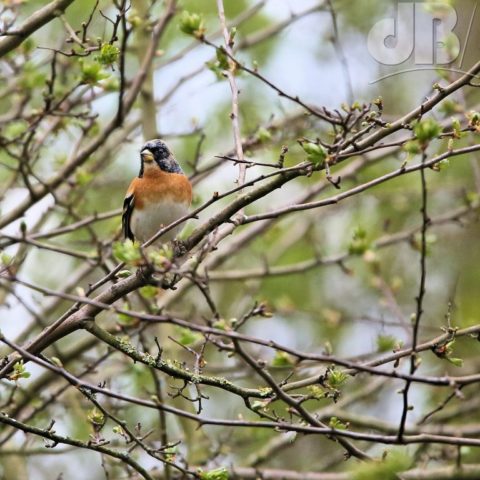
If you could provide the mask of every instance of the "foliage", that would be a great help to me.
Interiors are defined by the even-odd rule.
[[[457,470],[479,472],[476,427],[478,422],[478,295],[480,176],[478,161],[480,125],[477,52],[465,47],[456,63],[436,65],[440,53],[455,54],[457,31],[478,45],[480,20],[458,2],[426,2],[421,14],[448,17],[454,7],[459,14],[455,33],[435,40],[437,58],[425,69],[417,63],[429,52],[415,44],[409,59],[399,65],[381,64],[372,57],[370,32],[376,23],[393,17],[387,2],[291,1],[282,2],[166,0],[56,2],[53,14],[38,0],[4,2],[0,14],[0,259],[1,361],[0,466],[4,478],[76,478],[80,461],[84,478],[203,479],[328,477],[362,479],[431,478],[455,478]],[[149,177],[139,154],[145,140],[162,137],[193,186],[194,203],[175,240],[165,235],[149,248],[121,237],[121,208],[128,185],[139,171]],[[175,214],[174,197],[183,193],[166,183],[172,173],[157,171],[156,184],[169,201],[154,211],[145,206],[157,196],[135,188],[132,210],[149,212],[152,223],[166,211]]]
[[[204,21],[201,15],[194,13],[190,13],[187,11],[183,11],[180,17],[179,28],[183,33],[197,37],[201,37],[205,32],[205,26]]]
[[[408,469],[411,464],[411,460],[408,456],[396,451],[391,452],[387,452],[384,459],[380,462],[376,463],[371,463],[359,466],[354,470],[352,478],[355,480],[398,480],[398,474]]]
[[[117,62],[120,54],[120,49],[116,46],[111,44],[105,43],[107,44],[103,44],[100,50],[100,54],[95,58],[101,65],[106,66],[110,66]]]
[[[9,376],[8,378],[13,381],[17,381],[20,379],[24,379],[29,378],[31,374],[27,371],[24,365],[24,361],[18,361],[13,367],[13,371]]]

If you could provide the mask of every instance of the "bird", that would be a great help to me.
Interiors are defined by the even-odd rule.
[[[132,180],[126,194],[123,205],[122,228],[125,239],[129,239],[133,242],[138,240],[142,244],[151,238],[162,228],[174,222],[188,213],[192,199],[192,187],[190,182],[168,147],[161,139],[154,139],[146,142],[140,152],[140,170],[138,176]],[[183,225],[178,225],[161,236],[154,244],[160,245],[175,239]]]

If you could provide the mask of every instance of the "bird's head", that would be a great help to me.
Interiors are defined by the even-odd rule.
[[[174,173],[183,173],[181,168],[175,159],[173,155],[165,143],[161,140],[157,139],[153,139],[145,143],[142,148],[140,153],[141,157],[141,168],[139,176],[143,176],[144,170],[151,168],[159,168],[165,172]]]

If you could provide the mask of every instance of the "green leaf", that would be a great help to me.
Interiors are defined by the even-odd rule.
[[[461,131],[462,129],[460,121],[456,118],[452,118],[452,127],[454,134],[454,138],[456,138],[458,139],[465,135],[466,133]]]
[[[223,467],[214,470],[208,471],[200,471],[199,474],[201,480],[227,480],[229,479],[229,475],[227,470]]]
[[[156,266],[162,268],[167,268],[170,264],[170,258],[172,258],[168,256],[168,252],[164,249],[163,248],[159,250],[157,250],[157,249],[148,253],[148,257],[151,262]]]
[[[149,299],[155,298],[158,292],[158,288],[154,286],[150,285],[148,285],[141,288],[140,287],[140,292],[143,297]]]
[[[86,84],[92,85],[96,85],[102,80],[106,79],[110,74],[106,72],[102,69],[102,65],[98,63],[91,63],[83,61],[80,61],[81,69],[81,83]]]
[[[480,200],[480,196],[477,192],[471,191],[470,191],[465,194],[465,199],[468,206],[472,207],[476,205],[479,201]]]
[[[222,80],[223,79],[223,75],[222,70],[218,65],[218,63],[214,61],[208,61],[210,62],[206,62],[205,64],[209,70],[213,72],[216,76],[218,80]]]
[[[57,357],[53,356],[49,359],[58,367],[63,368],[63,364],[61,360]]]
[[[202,16],[196,13],[191,13],[187,11],[183,11],[180,17],[179,26],[180,30],[185,34],[194,36],[198,38],[204,35],[205,31],[204,20]]]
[[[353,235],[352,241],[350,243],[348,248],[349,254],[354,255],[363,255],[370,247],[370,242],[367,241],[367,233],[364,228],[359,226],[354,230]]]
[[[437,236],[434,234],[426,234],[426,240],[427,254],[428,256],[431,252],[432,248],[437,242]],[[411,245],[415,250],[420,251],[421,251],[422,245],[422,237],[421,233],[416,233],[411,241]]]
[[[222,48],[217,48],[216,51],[216,55],[218,63],[218,67],[223,70],[227,70],[229,69],[229,65],[228,58],[225,52]]]
[[[119,271],[116,275],[117,278],[127,278],[132,275],[132,272],[128,270],[124,269],[126,270],[123,270]]]
[[[341,430],[345,430],[348,428],[348,424],[344,423],[335,416],[334,416],[330,418],[329,422],[329,426],[334,429]]]
[[[7,139],[11,140],[21,135],[27,131],[28,127],[28,123],[24,120],[17,120],[8,123],[6,127],[4,128],[2,133]]]
[[[277,351],[274,358],[272,359],[271,366],[276,367],[287,367],[292,366],[294,365],[294,361],[292,357],[292,356],[285,352],[279,351]]]
[[[456,102],[450,99],[445,99],[441,104],[439,108],[441,112],[445,114],[447,116],[452,115],[461,111],[460,105]]]
[[[179,337],[178,342],[183,345],[190,345],[195,343],[199,341],[203,338],[201,334],[197,332],[195,332],[187,328],[180,328],[178,329]]]
[[[104,66],[110,66],[117,62],[120,52],[119,48],[114,45],[106,43],[102,45],[99,55],[96,56],[95,59],[98,63]]]
[[[88,421],[94,425],[98,425],[96,426],[103,425],[105,422],[105,418],[103,413],[95,407],[89,411],[87,415],[87,417]]]
[[[307,388],[307,389],[312,398],[319,400],[326,399],[324,398],[328,395],[327,394],[323,388],[317,385],[312,385],[308,387]]]
[[[120,82],[118,78],[113,77],[109,77],[102,81],[100,85],[103,89],[104,91],[109,92],[115,92],[119,90],[120,86]]]
[[[360,102],[356,101],[352,104],[351,109],[352,111],[357,110],[357,111],[361,111],[362,109],[362,104],[361,106]]]
[[[26,371],[23,360],[20,360],[15,364],[13,368],[13,372],[10,374],[8,378],[13,381],[16,381],[22,378],[28,378],[32,375],[27,371]]]
[[[142,26],[144,26],[144,22],[140,16],[137,9],[133,8],[131,8],[128,13],[127,20],[129,22],[133,29],[136,29]]]
[[[269,405],[270,401],[266,400],[257,400],[253,402],[252,401],[251,408],[255,411],[264,409]]]
[[[455,366],[460,368],[461,367],[463,366],[463,359],[459,358],[457,358],[447,357],[448,362],[449,362]]]
[[[414,133],[421,145],[424,146],[434,139],[438,137],[442,132],[442,128],[440,124],[432,118],[426,118],[428,119],[418,121],[414,123],[413,128]]]
[[[333,389],[339,389],[345,382],[348,378],[348,375],[342,371],[336,370],[332,368],[328,372],[326,382],[325,382],[327,386]]]
[[[377,340],[377,351],[380,352],[385,352],[394,350],[397,344],[397,342],[396,338],[390,335],[378,335]]]
[[[163,454],[165,455],[165,460],[172,462],[173,462],[176,460],[176,456],[178,452],[178,448],[175,446],[173,446],[163,450]]]
[[[214,322],[212,326],[217,329],[225,331],[231,330],[231,328],[229,324],[226,320],[222,318]]]
[[[422,152],[421,151],[421,147],[418,141],[416,140],[411,140],[413,141],[408,141],[403,147],[404,151],[405,151],[410,155],[417,155]]]
[[[383,110],[384,105],[383,102],[383,98],[380,96],[373,101],[373,103],[380,111]]]
[[[222,80],[224,77],[224,71],[229,70],[230,66],[228,60],[228,58],[225,52],[222,48],[216,48],[216,61],[212,61],[206,62],[206,66],[216,75],[219,80]],[[236,72],[238,70],[233,70]]]
[[[119,313],[117,317],[117,322],[121,325],[125,327],[130,327],[138,324],[139,323],[139,319],[135,317],[133,317],[125,313]],[[125,309],[129,309],[128,303],[127,305],[126,303],[125,308]]]
[[[432,349],[433,353],[438,357],[446,360],[456,367],[463,367],[463,359],[459,358],[452,357],[453,351],[453,346],[455,343],[455,338],[452,338],[451,340],[445,343],[436,344]]]
[[[302,140],[301,145],[303,149],[307,155],[308,160],[312,162],[315,166],[323,165],[328,155],[327,150],[321,145],[315,143],[309,142],[303,142]]]
[[[129,239],[124,242],[115,242],[113,245],[113,254],[118,261],[127,263],[128,264],[134,264],[141,260],[142,256],[140,251],[139,244],[131,241]]]
[[[10,264],[11,263],[13,258],[11,256],[6,253],[2,251],[0,256],[0,260],[2,264],[2,265],[6,266]]]
[[[432,169],[433,170],[439,172],[443,170],[446,170],[450,165],[449,159],[444,159],[439,162],[435,164],[431,167]]]
[[[466,116],[469,121],[469,126],[474,127],[477,129],[480,127],[480,113],[476,111],[471,111],[467,113]]]
[[[269,142],[267,141],[271,140],[272,136],[268,129],[264,128],[265,127],[260,127],[257,132],[257,139],[262,143]]]

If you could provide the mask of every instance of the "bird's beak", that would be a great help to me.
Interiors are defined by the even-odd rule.
[[[145,162],[152,162],[154,161],[154,157],[151,151],[147,149],[146,149],[141,152],[141,154],[142,160]]]

